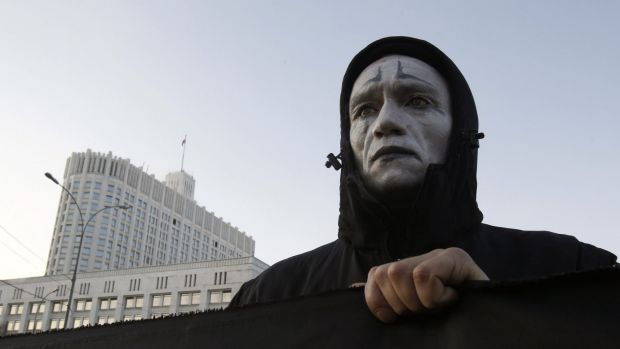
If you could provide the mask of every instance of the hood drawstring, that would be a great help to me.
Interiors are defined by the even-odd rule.
[[[465,138],[469,143],[471,147],[471,149],[476,149],[480,147],[479,142],[479,140],[485,138],[485,134],[481,132],[478,132],[478,130],[470,130],[468,133],[464,132],[461,134],[463,138]]]
[[[342,159],[341,154],[335,155],[333,153],[329,153],[327,156],[327,160],[324,167],[328,168],[333,167],[337,172],[342,166],[342,162],[338,159]]]

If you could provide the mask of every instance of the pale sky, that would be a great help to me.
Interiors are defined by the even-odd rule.
[[[196,177],[196,201],[256,239],[256,256],[269,264],[335,240],[337,232],[339,173],[324,167],[326,153],[339,151],[339,90],[342,76],[352,56],[373,40],[390,35],[409,35],[433,42],[456,62],[470,84],[478,107],[481,131],[487,133],[479,151],[478,198],[486,223],[522,229],[547,230],[570,235],[619,254],[620,142],[620,90],[618,2],[530,1],[171,1],[1,1],[0,6],[0,224],[40,257],[35,257],[0,228],[0,279],[43,275],[61,190],[42,175],[48,171],[61,179],[68,155],[88,149],[116,154],[146,168],[159,178],[180,168],[181,140],[188,135],[185,169]]]

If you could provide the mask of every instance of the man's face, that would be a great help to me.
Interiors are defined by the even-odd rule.
[[[432,163],[444,163],[447,152],[452,124],[450,96],[447,85],[443,78],[433,67],[418,59],[406,56],[392,55],[383,58],[369,65],[359,76],[355,82],[351,93],[349,109],[350,121],[350,140],[356,163],[364,181],[371,191],[381,196],[399,196],[421,188],[428,165]]]

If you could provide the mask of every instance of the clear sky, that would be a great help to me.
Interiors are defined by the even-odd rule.
[[[196,177],[196,201],[255,238],[256,256],[269,264],[335,240],[337,231],[339,173],[324,167],[325,155],[339,149],[339,86],[346,66],[355,53],[373,40],[390,35],[407,35],[426,39],[439,47],[454,60],[470,83],[479,111],[481,131],[487,133],[479,152],[478,199],[487,223],[523,229],[548,230],[577,236],[581,240],[620,254],[620,155],[620,90],[618,1],[359,1],[29,1],[0,1],[0,224],[41,258],[35,257],[0,228],[0,279],[40,275],[44,272],[60,191],[42,175],[48,170],[61,179],[69,153],[89,149],[125,157],[162,179],[166,172],[180,169],[181,141],[187,133],[185,169]]]

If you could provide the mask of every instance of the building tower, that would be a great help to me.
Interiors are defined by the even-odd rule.
[[[168,173],[164,182],[158,181],[154,176],[131,164],[129,160],[113,156],[111,152],[104,154],[88,150],[82,153],[73,153],[67,160],[63,179],[64,185],[78,201],[83,211],[85,221],[95,212],[107,205],[129,205],[133,207],[128,210],[109,209],[101,213],[86,227],[79,264],[78,272],[131,268],[253,256],[256,244],[252,238],[199,205],[194,199],[195,179],[184,171]],[[58,208],[46,270],[46,275],[71,273],[75,265],[78,245],[81,237],[81,226],[78,211],[68,195],[62,192]]]

